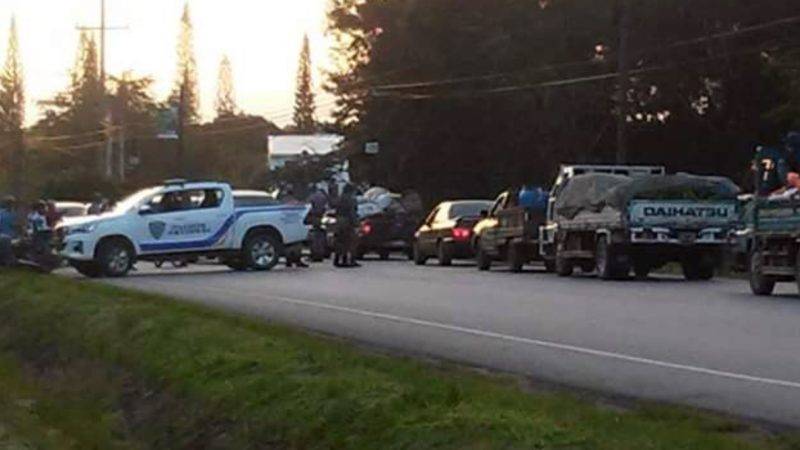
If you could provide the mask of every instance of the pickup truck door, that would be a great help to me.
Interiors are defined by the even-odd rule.
[[[233,224],[232,199],[227,199],[222,189],[181,189],[168,192],[153,198],[146,208],[141,211],[136,232],[138,246],[143,254],[155,254],[206,251],[223,248],[229,245],[231,229]]]
[[[498,197],[489,213],[488,219],[492,221],[483,232],[483,236],[481,238],[483,242],[482,247],[489,250],[492,254],[497,246],[497,242],[499,238],[500,226],[498,216],[503,209],[504,209],[508,199],[508,193],[504,193]]]

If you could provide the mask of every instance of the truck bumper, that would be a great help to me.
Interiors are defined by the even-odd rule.
[[[94,259],[94,242],[89,240],[82,239],[78,236],[74,237],[69,237],[63,240],[59,245],[59,255],[63,258],[72,261],[90,261]]]

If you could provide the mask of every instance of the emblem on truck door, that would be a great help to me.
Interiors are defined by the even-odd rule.
[[[166,222],[157,221],[155,222],[151,222],[148,224],[150,232],[154,239],[159,240],[162,238],[166,230]]]

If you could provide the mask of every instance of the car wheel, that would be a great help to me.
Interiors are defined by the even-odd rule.
[[[425,265],[427,261],[426,255],[422,252],[418,243],[414,242],[412,246],[413,260],[416,265],[421,266]]]
[[[571,260],[567,258],[561,257],[557,255],[555,262],[555,270],[556,274],[560,277],[568,277],[572,275],[574,271],[574,265]]]
[[[750,285],[752,293],[758,296],[769,296],[773,293],[776,283],[774,278],[763,274],[763,257],[761,252],[754,252],[750,258]]]
[[[452,266],[452,253],[451,249],[447,244],[443,242],[439,242],[437,245],[437,258],[440,266]]]
[[[103,275],[114,278],[123,277],[127,275],[132,267],[134,262],[134,251],[129,243],[121,239],[110,239],[102,242],[97,250],[96,255],[98,264]]]
[[[270,234],[262,233],[249,237],[245,243],[242,257],[247,268],[258,271],[267,271],[273,269],[278,263],[280,259],[280,242]]]

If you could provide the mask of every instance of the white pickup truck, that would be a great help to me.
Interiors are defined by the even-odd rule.
[[[127,275],[136,260],[162,260],[175,257],[200,256],[217,257],[233,269],[264,271],[272,269],[278,262],[285,247],[301,243],[307,239],[308,229],[304,222],[309,207],[305,205],[268,205],[238,204],[229,184],[214,182],[189,182],[174,180],[163,185],[142,190],[117,203],[112,211],[98,216],[90,216],[67,220],[56,232],[61,237],[60,254],[79,272],[90,277],[121,277]]]

